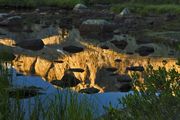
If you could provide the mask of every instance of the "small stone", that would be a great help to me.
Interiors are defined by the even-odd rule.
[[[136,71],[143,72],[144,71],[144,67],[142,66],[130,66],[132,67],[127,67],[126,70],[129,71]]]
[[[82,72],[80,73],[84,72],[84,70],[80,68],[71,68],[69,69],[68,70],[68,71],[73,72]]]
[[[119,15],[123,16],[127,16],[130,15],[131,12],[130,11],[128,8],[124,8]]]
[[[82,52],[84,49],[82,47],[72,46],[73,45],[69,46],[63,47],[63,51],[64,50],[70,53],[75,53]]]
[[[81,93],[92,94],[98,93],[100,90],[96,88],[92,87],[90,88],[81,89],[79,92]]]

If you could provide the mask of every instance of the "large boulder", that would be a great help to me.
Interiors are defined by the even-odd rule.
[[[44,48],[44,44],[42,40],[40,39],[36,39],[32,40],[27,40],[16,43],[15,46],[18,46],[22,48],[35,51],[40,50]]]
[[[113,31],[115,27],[115,25],[114,24],[103,19],[89,19],[85,21],[80,25],[80,34],[83,36],[85,36],[89,38],[111,38],[113,35]]]
[[[142,46],[135,50],[136,53],[139,53],[140,56],[147,56],[153,53],[155,52],[153,51],[155,51],[153,47],[147,46]]]

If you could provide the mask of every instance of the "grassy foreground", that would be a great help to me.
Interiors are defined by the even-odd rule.
[[[159,70],[154,70],[152,66],[149,66],[146,71],[145,76],[145,81],[143,84],[136,81],[138,78],[138,74],[134,73],[132,74],[135,81],[134,84],[140,88],[140,90],[135,90],[135,92],[133,95],[129,95],[124,98],[119,102],[124,105],[124,109],[120,110],[117,110],[113,108],[108,109],[109,113],[105,118],[105,120],[114,120],[112,119],[121,120],[125,120],[123,119],[132,120],[179,120],[180,116],[180,73],[179,73],[173,68],[167,71],[164,67],[157,69]]]

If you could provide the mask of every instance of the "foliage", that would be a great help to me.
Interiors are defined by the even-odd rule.
[[[135,91],[133,95],[128,95],[121,100],[120,99],[120,104],[124,105],[124,110],[109,109],[109,113],[106,119],[110,119],[123,120],[125,119],[130,120],[165,120],[163,119],[172,120],[178,120],[178,118],[180,118],[179,110],[180,112],[180,73],[179,73],[173,68],[167,71],[164,66],[158,69],[159,70],[154,70],[152,66],[149,66],[145,73],[145,77],[144,82],[143,84],[136,81],[134,84],[140,88],[140,91],[136,90]],[[134,74],[134,78],[137,79],[137,75]]]
[[[47,6],[53,6],[67,8],[71,8],[75,5],[79,3],[83,3],[83,0],[0,0],[0,5],[2,6],[6,6],[21,7],[32,7]]]
[[[80,99],[78,98],[77,94],[72,92],[73,91],[67,91],[66,93],[62,94],[60,93],[53,96],[52,94],[53,99],[48,97],[42,101],[42,98],[41,100],[39,96],[37,96],[32,99],[26,100],[27,102],[28,100],[27,104],[24,104],[23,99],[17,98],[19,97],[13,98],[11,97],[9,93],[9,89],[13,87],[10,83],[11,75],[10,71],[9,70],[4,62],[0,62],[0,113],[0,120],[23,120],[27,119],[32,120],[36,120],[40,119],[47,120],[71,120],[86,120],[92,120],[93,118],[93,112],[92,108],[94,108],[94,105],[88,102],[88,100],[84,97]],[[29,106],[29,110],[27,111],[23,111],[26,110],[27,106]],[[48,102],[46,106],[44,102],[43,101],[44,101]]]
[[[159,4],[155,5],[153,4],[149,4],[133,3],[126,3],[125,4],[121,4],[113,5],[115,6],[111,7],[111,11],[118,13],[119,13],[125,8],[129,8],[131,12],[143,15],[146,15],[152,13],[158,14],[165,13],[170,13],[168,12],[173,13],[180,14],[180,5],[172,4]]]

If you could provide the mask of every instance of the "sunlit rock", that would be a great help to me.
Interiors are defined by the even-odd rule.
[[[15,44],[15,40],[13,40],[9,38],[3,38],[1,39],[0,40],[0,44],[8,46],[13,46]]]
[[[13,61],[13,65],[17,70],[18,71],[23,73],[27,75],[28,74],[34,74],[34,70],[35,64],[37,58],[35,57],[33,57],[21,55],[20,56],[16,56],[18,57],[14,60]]]
[[[43,59],[42,60],[39,56],[36,61],[34,69],[35,69],[35,72],[36,74],[41,76],[44,77],[48,74],[47,73],[51,67],[51,63],[52,64],[50,61]]]

